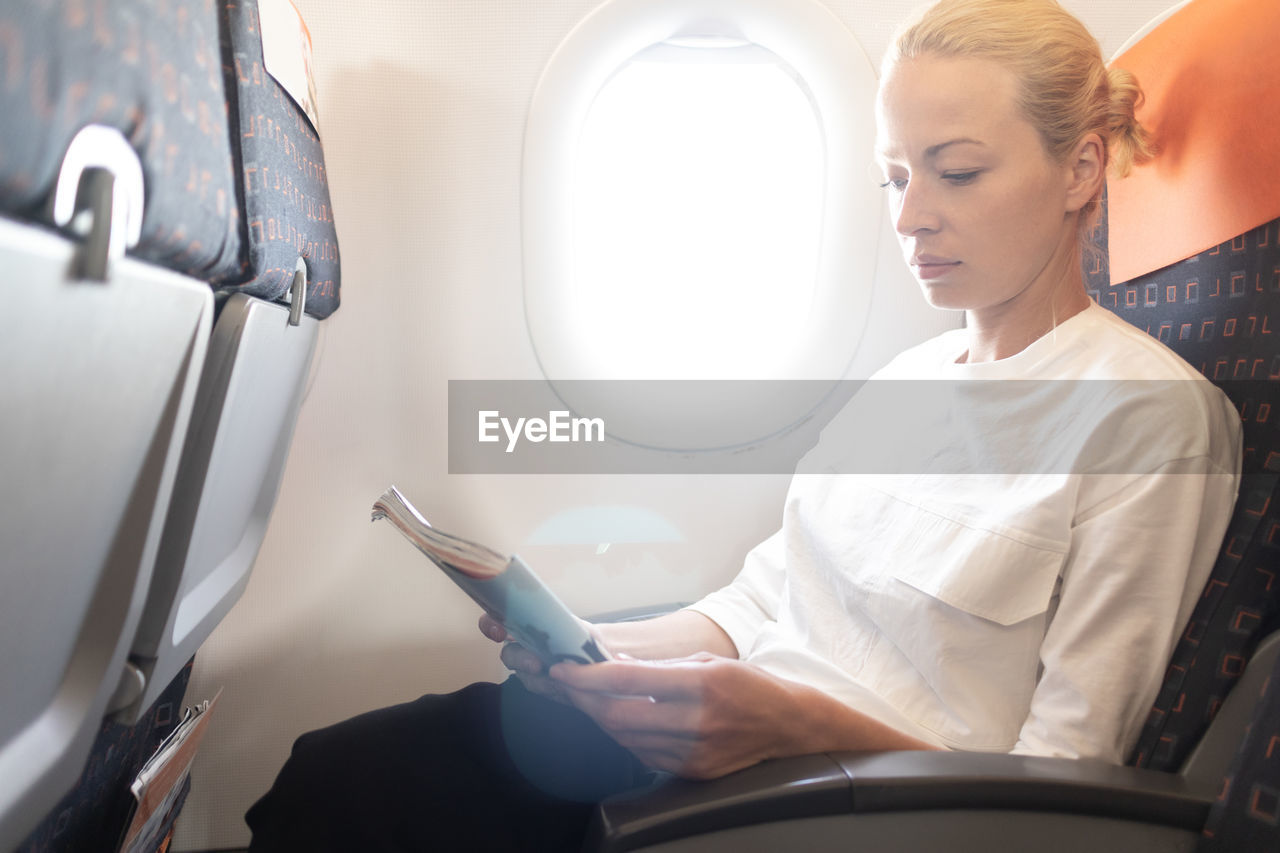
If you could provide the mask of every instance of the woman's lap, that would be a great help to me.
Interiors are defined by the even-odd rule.
[[[300,737],[271,790],[245,816],[255,835],[251,851],[305,851],[526,850],[577,850],[594,802],[647,781],[648,775],[636,760],[577,710],[531,694],[514,677],[503,684],[474,684],[453,694],[425,696],[413,702],[374,711]]]

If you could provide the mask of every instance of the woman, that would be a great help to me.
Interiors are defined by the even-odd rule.
[[[714,778],[771,757],[844,749],[974,749],[1124,759],[1154,695],[1173,640],[1206,578],[1234,500],[1239,460],[1238,421],[1228,403],[1174,355],[1089,302],[1079,270],[1109,164],[1120,173],[1150,153],[1132,112],[1139,88],[1122,72],[1107,72],[1089,33],[1052,0],[943,0],[901,34],[885,61],[877,107],[879,159],[904,256],[932,304],[966,311],[966,327],[902,354],[879,378],[1046,380],[1000,405],[997,419],[1022,434],[1060,436],[1073,411],[1050,381],[1150,379],[1176,382],[1176,393],[1154,393],[1144,384],[1105,395],[1107,405],[1066,472],[1026,477],[1020,471],[891,479],[797,476],[788,497],[782,530],[753,551],[735,582],[688,609],[648,622],[595,626],[619,661],[589,666],[557,665],[548,672],[520,646],[506,645],[501,655],[517,679],[379,711],[301,738],[272,791],[249,813],[255,849],[576,849],[594,800],[642,782],[651,768],[694,778]],[[501,626],[483,617],[480,628],[493,641],[505,640]]]

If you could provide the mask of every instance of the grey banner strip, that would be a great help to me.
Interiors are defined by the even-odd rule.
[[[449,471],[460,474],[776,474],[804,473],[914,475],[1141,474],[1186,457],[1222,455],[1202,427],[1208,412],[1226,418],[1243,416],[1263,427],[1280,383],[1253,381],[1233,383],[1231,404],[1213,384],[1199,381],[901,381],[544,381],[456,380],[449,383]],[[1273,460],[1251,460],[1254,468],[1272,470]]]

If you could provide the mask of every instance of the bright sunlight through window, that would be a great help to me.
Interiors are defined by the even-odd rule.
[[[573,249],[569,327],[577,330],[584,351],[593,353],[598,376],[654,378],[741,378],[769,376],[803,346],[818,274],[825,160],[822,128],[811,98],[792,70],[778,56],[755,44],[719,37],[687,37],[662,42],[636,54],[613,75],[595,97],[582,125],[573,177]]]

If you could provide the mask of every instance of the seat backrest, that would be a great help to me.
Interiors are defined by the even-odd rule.
[[[0,702],[0,849],[11,849],[77,779],[117,687],[147,593],[180,454],[208,344],[214,302],[208,288],[176,274],[125,259],[114,264],[106,282],[82,281],[67,277],[75,244],[56,236],[0,218],[0,286],[6,302],[0,320],[0,506]]]
[[[1199,741],[1261,638],[1275,628],[1280,609],[1280,463],[1280,338],[1280,220],[1274,220],[1239,237],[1163,269],[1114,285],[1104,281],[1101,269],[1091,277],[1093,294],[1100,303],[1170,346],[1226,392],[1241,413],[1244,431],[1243,475],[1236,509],[1204,593],[1176,647],[1167,675],[1130,762],[1139,766],[1176,772]]]
[[[284,10],[285,43],[309,51],[309,42],[298,38],[306,30],[289,3],[259,4],[253,0],[230,0],[206,11],[216,15],[225,87],[231,170],[236,174],[240,261],[234,276],[219,275],[209,282],[219,287],[219,308],[156,564],[156,571],[130,656],[142,686],[118,715],[137,721],[240,597],[247,584],[275,502],[319,334],[318,323],[339,306],[340,262],[320,138],[299,97],[309,103],[312,91],[287,92],[264,56],[264,41],[279,38],[277,14]],[[294,56],[304,68],[310,57]]]
[[[80,788],[57,807],[60,832],[67,802],[77,801],[75,823],[106,825],[85,810],[108,811],[135,756],[112,746],[119,737],[139,745],[151,729],[121,730],[182,700],[175,677],[243,590],[274,502],[317,340],[317,321],[338,307],[338,251],[318,134],[264,62],[262,25],[255,0],[174,0],[155,9],[137,0],[78,10],[34,0],[17,0],[0,8],[0,49],[18,60],[0,94],[0,150],[0,285],[6,300],[0,323],[0,613],[0,850],[9,850],[80,777]],[[70,195],[89,208],[60,214],[56,199]],[[306,28],[286,20],[291,45]]]
[[[242,595],[266,532],[284,470],[317,341],[319,321],[307,315],[291,326],[288,308],[237,293],[223,301],[213,330],[156,559],[156,568],[129,656],[143,682],[138,694],[116,714],[123,721],[139,721]]]
[[[1206,588],[1176,646],[1165,680],[1130,761],[1138,766],[1177,772],[1202,737],[1261,639],[1280,621],[1280,440],[1280,208],[1280,192],[1268,191],[1280,166],[1280,117],[1273,110],[1261,117],[1256,105],[1280,98],[1280,71],[1270,57],[1269,41],[1280,26],[1280,7],[1270,0],[1194,0],[1169,17],[1113,62],[1134,72],[1149,96],[1137,116],[1152,132],[1159,150],[1154,162],[1138,167],[1129,178],[1110,181],[1102,231],[1105,258],[1085,271],[1094,300],[1165,343],[1226,392],[1240,413],[1244,432],[1243,474],[1237,506]],[[1239,167],[1238,156],[1253,158],[1247,169]]]

